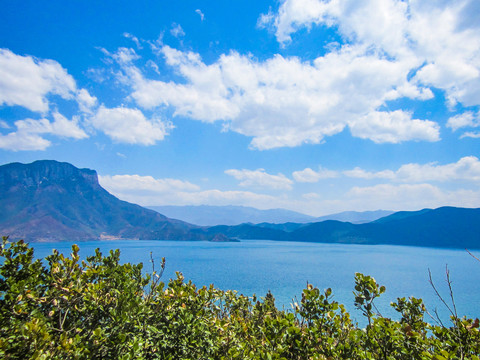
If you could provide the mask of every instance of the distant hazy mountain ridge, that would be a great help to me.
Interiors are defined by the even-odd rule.
[[[227,225],[237,225],[245,223],[259,224],[262,223],[277,224],[292,223],[310,223],[328,220],[335,220],[356,223],[361,223],[370,222],[393,213],[392,211],[384,211],[384,210],[360,212],[350,211],[319,217],[315,217],[289,210],[283,209],[276,209],[262,210],[250,207],[240,206],[213,206],[202,205],[198,206],[150,206],[147,207],[167,216],[194,224],[204,226]]]
[[[205,226],[226,225],[238,225],[244,223],[260,223],[265,222],[278,224],[288,222],[296,222],[300,223],[313,222],[317,218],[289,210],[281,209],[260,210],[255,208],[242,206],[213,206],[202,205],[198,206],[149,206],[148,208],[152,209],[169,217],[182,220],[193,224]]]

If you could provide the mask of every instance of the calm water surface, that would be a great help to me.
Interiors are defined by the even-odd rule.
[[[280,308],[290,309],[293,297],[301,298],[301,292],[308,282],[322,289],[332,287],[335,300],[345,304],[347,308],[360,323],[365,323],[354,310],[353,302],[354,276],[356,271],[372,276],[381,284],[387,286],[387,292],[379,299],[378,306],[383,315],[398,318],[389,305],[395,298],[413,296],[423,299],[431,313],[436,308],[444,319],[448,319],[448,312],[436,297],[428,281],[428,269],[440,291],[449,301],[449,295],[445,279],[445,267],[449,267],[458,313],[470,317],[480,317],[480,264],[463,250],[425,248],[375,245],[354,245],[248,240],[237,243],[185,242],[175,241],[122,241],[95,242],[79,242],[81,258],[91,255],[98,246],[105,254],[111,249],[121,249],[121,262],[143,262],[145,271],[151,271],[150,251],[158,266],[162,257],[166,257],[166,270],[164,274],[164,282],[175,276],[175,271],[181,271],[187,280],[191,280],[199,286],[212,284],[221,289],[232,289],[249,296],[253,294],[264,296],[268,290],[272,291]],[[68,256],[73,242],[56,243],[34,243],[36,257],[42,258],[50,254],[54,247]]]

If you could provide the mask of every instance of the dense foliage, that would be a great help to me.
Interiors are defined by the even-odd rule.
[[[273,295],[269,293],[262,299],[249,298],[232,291],[222,291],[211,286],[198,288],[190,282],[186,282],[180,273],[166,284],[159,280],[165,265],[164,259],[159,270],[147,275],[142,274],[142,264],[120,264],[118,251],[111,251],[106,257],[99,252],[80,262],[77,245],[72,246],[71,257],[65,257],[55,251],[43,261],[34,259],[33,249],[22,241],[10,243],[3,237],[0,254],[0,357],[7,359],[276,359],[479,359],[480,347],[479,321],[453,316],[449,326],[427,324],[424,320],[425,307],[420,299],[400,298],[392,305],[399,313],[400,320],[396,321],[379,316],[375,310],[375,299],[386,290],[371,277],[356,273],[355,282],[355,305],[369,321],[364,330],[354,324],[344,306],[333,300],[331,289],[322,291],[310,285],[303,291],[301,301],[294,304],[294,311],[281,311],[276,308]]]

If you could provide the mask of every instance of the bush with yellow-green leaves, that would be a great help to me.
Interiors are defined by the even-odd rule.
[[[479,359],[480,347],[479,321],[453,316],[450,326],[430,325],[424,321],[425,308],[421,299],[399,299],[391,305],[399,312],[400,320],[396,321],[377,315],[374,301],[386,290],[371,277],[357,273],[355,279],[355,305],[369,321],[365,328],[359,328],[342,305],[333,300],[331,289],[321,291],[309,284],[303,292],[301,300],[291,312],[276,309],[273,295],[269,293],[263,298],[246,297],[233,291],[222,291],[211,286],[198,288],[191,282],[186,282],[180,273],[165,285],[160,278],[166,263],[163,259],[160,271],[145,275],[142,271],[142,264],[121,264],[119,251],[111,251],[106,257],[98,251],[81,262],[78,246],[73,245],[71,256],[67,258],[55,251],[43,261],[34,258],[33,249],[23,241],[9,242],[4,236],[0,250],[0,358],[9,359],[274,359]]]

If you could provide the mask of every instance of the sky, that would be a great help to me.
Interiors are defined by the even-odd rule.
[[[397,0],[255,0],[198,0],[2,1],[0,16],[0,164],[51,159],[98,171],[100,185],[121,199],[143,205],[243,205],[261,209],[284,208],[318,216],[344,211],[391,210],[415,210],[445,206],[480,207],[480,2],[476,0],[445,1]]]

